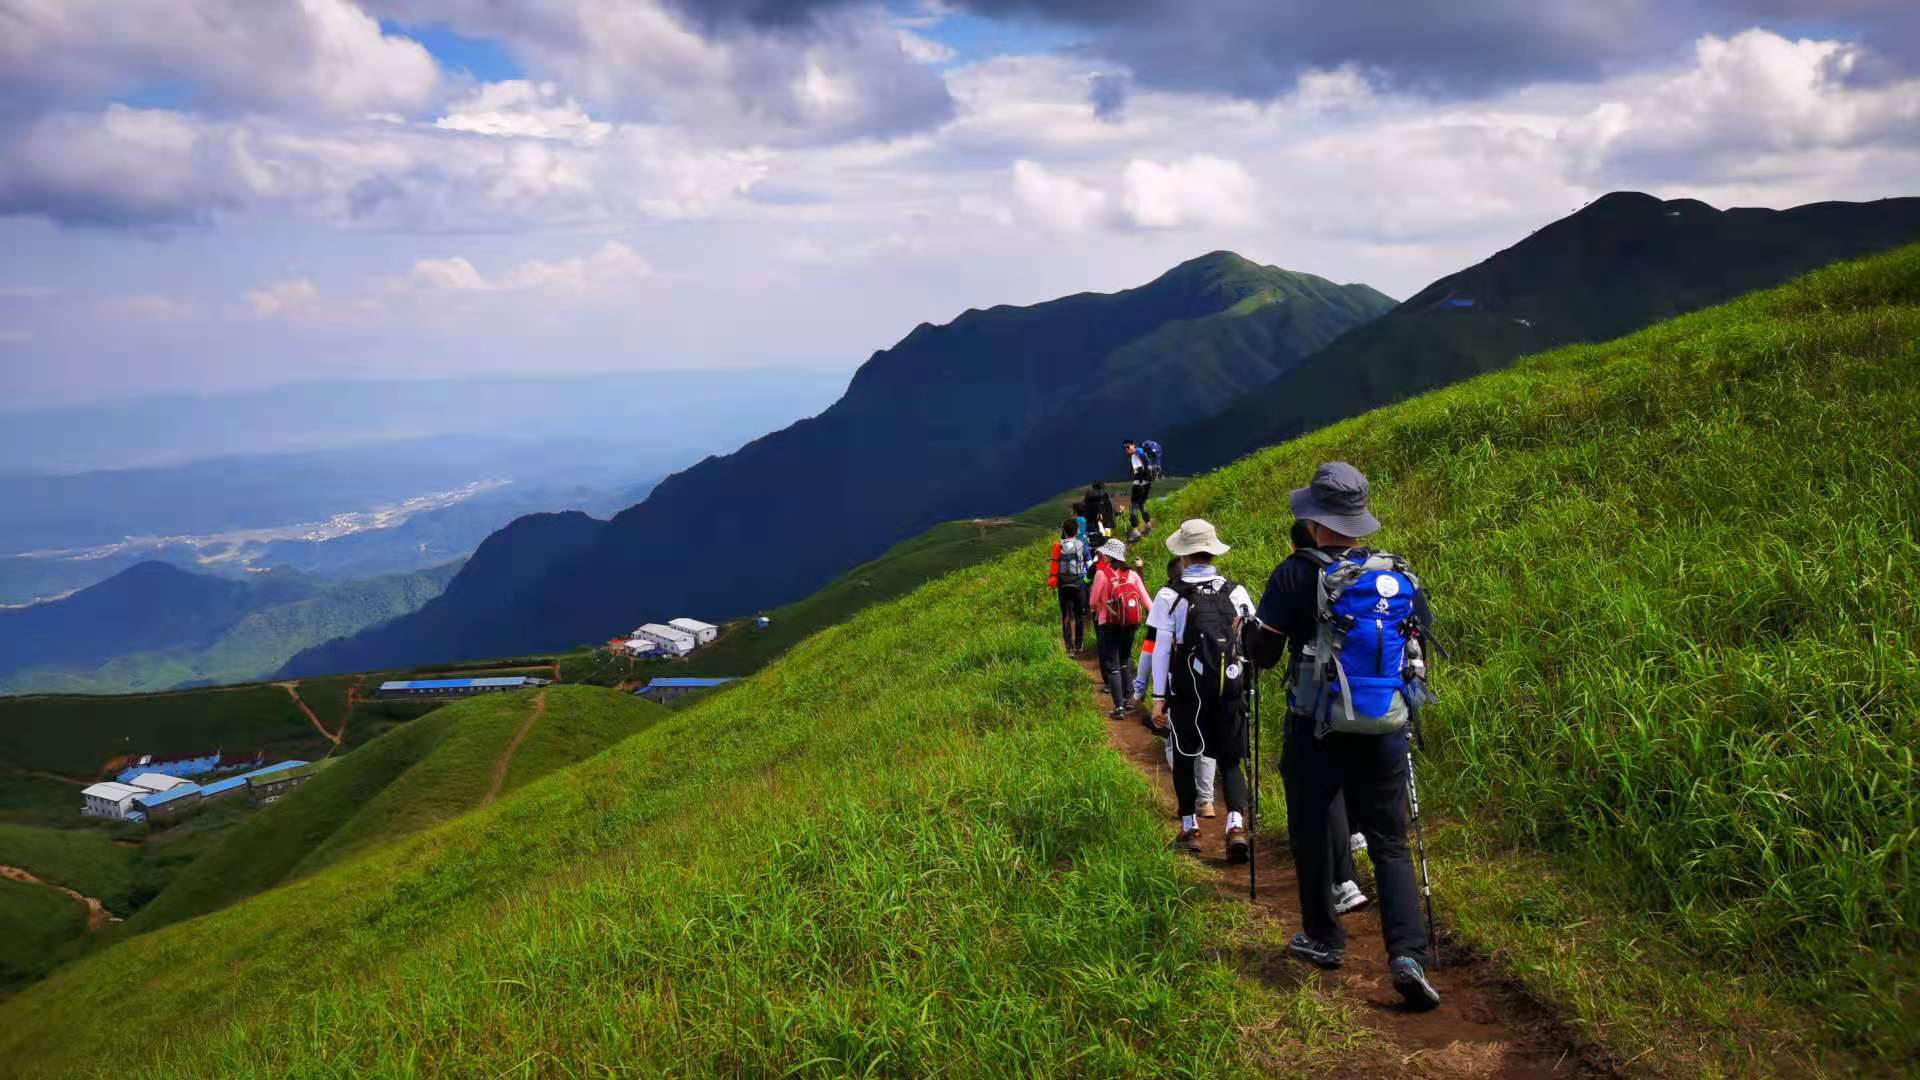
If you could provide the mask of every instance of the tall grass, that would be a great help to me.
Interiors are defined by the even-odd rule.
[[[1287,489],[1307,482],[1316,461],[1344,457],[1369,472],[1386,530],[1377,543],[1410,557],[1430,588],[1453,656],[1438,680],[1445,702],[1432,712],[1430,783],[1450,812],[1512,844],[1554,852],[1620,909],[1649,912],[1683,952],[1818,1011],[1825,1034],[1859,1050],[1911,1054],[1920,1043],[1903,1017],[1920,985],[1911,951],[1920,940],[1920,776],[1914,761],[1920,682],[1920,249],[1906,248],[1601,345],[1560,349],[1506,372],[1392,407],[1260,454],[1202,480],[1179,501],[1179,512],[1208,515],[1237,546],[1227,566],[1257,583],[1286,550]]]

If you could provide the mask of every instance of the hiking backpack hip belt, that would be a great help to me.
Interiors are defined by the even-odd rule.
[[[1360,734],[1391,734],[1417,725],[1420,708],[1433,699],[1425,680],[1425,665],[1414,601],[1420,583],[1399,557],[1381,552],[1363,557],[1336,557],[1316,549],[1306,551],[1320,566],[1316,588],[1315,636],[1301,649],[1289,674],[1289,709],[1314,718],[1316,738],[1332,731]]]

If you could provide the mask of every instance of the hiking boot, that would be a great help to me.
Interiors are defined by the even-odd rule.
[[[1201,802],[1196,804],[1196,811],[1198,816],[1202,818],[1211,819],[1217,817],[1217,811],[1214,802]]]
[[[1317,941],[1304,932],[1295,934],[1287,946],[1288,954],[1306,960],[1324,969],[1332,969],[1341,967],[1344,961],[1344,951],[1341,947]]]
[[[1226,854],[1229,863],[1244,864],[1249,860],[1250,845],[1245,828],[1236,826],[1228,829],[1225,834]]]
[[[1412,1007],[1423,1010],[1435,1007],[1440,1003],[1440,995],[1428,979],[1419,960],[1411,956],[1400,956],[1392,959],[1389,968],[1391,979],[1396,989]]]
[[[1201,855],[1200,835],[1197,829],[1189,830],[1183,829],[1173,841],[1171,847],[1176,851],[1196,856]]]
[[[1355,881],[1345,881],[1334,889],[1334,909],[1336,914],[1343,915],[1363,908],[1370,902],[1369,898],[1360,888]]]
[[[1109,711],[1107,715],[1112,720],[1119,720],[1125,717],[1127,710],[1124,705],[1117,705]]]

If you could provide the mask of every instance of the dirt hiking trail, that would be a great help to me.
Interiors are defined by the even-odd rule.
[[[1428,975],[1443,996],[1441,1006],[1425,1012],[1408,1009],[1387,977],[1387,960],[1377,910],[1377,894],[1369,877],[1361,883],[1374,903],[1343,918],[1348,937],[1344,967],[1327,972],[1287,955],[1280,943],[1242,957],[1250,975],[1271,986],[1288,990],[1313,981],[1351,1010],[1380,1038],[1359,1050],[1333,1075],[1358,1077],[1487,1078],[1519,1080],[1620,1075],[1600,1048],[1586,1041],[1529,996],[1489,959],[1452,940],[1444,924],[1439,929],[1440,965]],[[1268,929],[1267,941],[1284,942],[1299,928],[1297,880],[1283,824],[1276,820],[1254,834],[1259,889],[1253,915]],[[1173,785],[1161,740],[1146,729],[1137,710],[1108,723],[1110,743],[1151,779],[1168,812],[1168,840],[1175,834]],[[1200,819],[1203,851],[1196,863],[1214,875],[1221,898],[1248,903],[1248,867],[1227,863],[1224,850],[1225,806],[1219,804],[1219,817]],[[1271,810],[1283,796],[1277,779],[1268,774],[1261,801]],[[1098,661],[1080,656],[1079,663],[1098,687]],[[1104,713],[1112,704],[1102,686],[1096,698]],[[1261,749],[1270,760],[1278,752]]]
[[[97,932],[112,924],[123,920],[111,914],[98,899],[85,896],[72,889],[52,884],[41,879],[26,870],[14,866],[0,865],[0,877],[20,883],[53,889],[66,895],[86,908],[87,928],[89,932]]]
[[[501,791],[515,753],[545,709],[547,692],[543,688],[535,696],[527,716],[495,764],[489,789],[480,805],[484,807],[493,803]]]
[[[288,681],[273,684],[286,690],[296,706],[306,717],[320,734],[331,742],[336,750],[340,747],[341,734],[327,730],[312,710],[299,695],[297,682]]]

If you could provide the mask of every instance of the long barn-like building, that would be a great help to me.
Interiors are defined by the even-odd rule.
[[[381,683],[375,695],[381,698],[414,698],[463,697],[491,693],[505,692],[549,685],[550,680],[525,676],[508,677],[407,680],[392,680]]]

